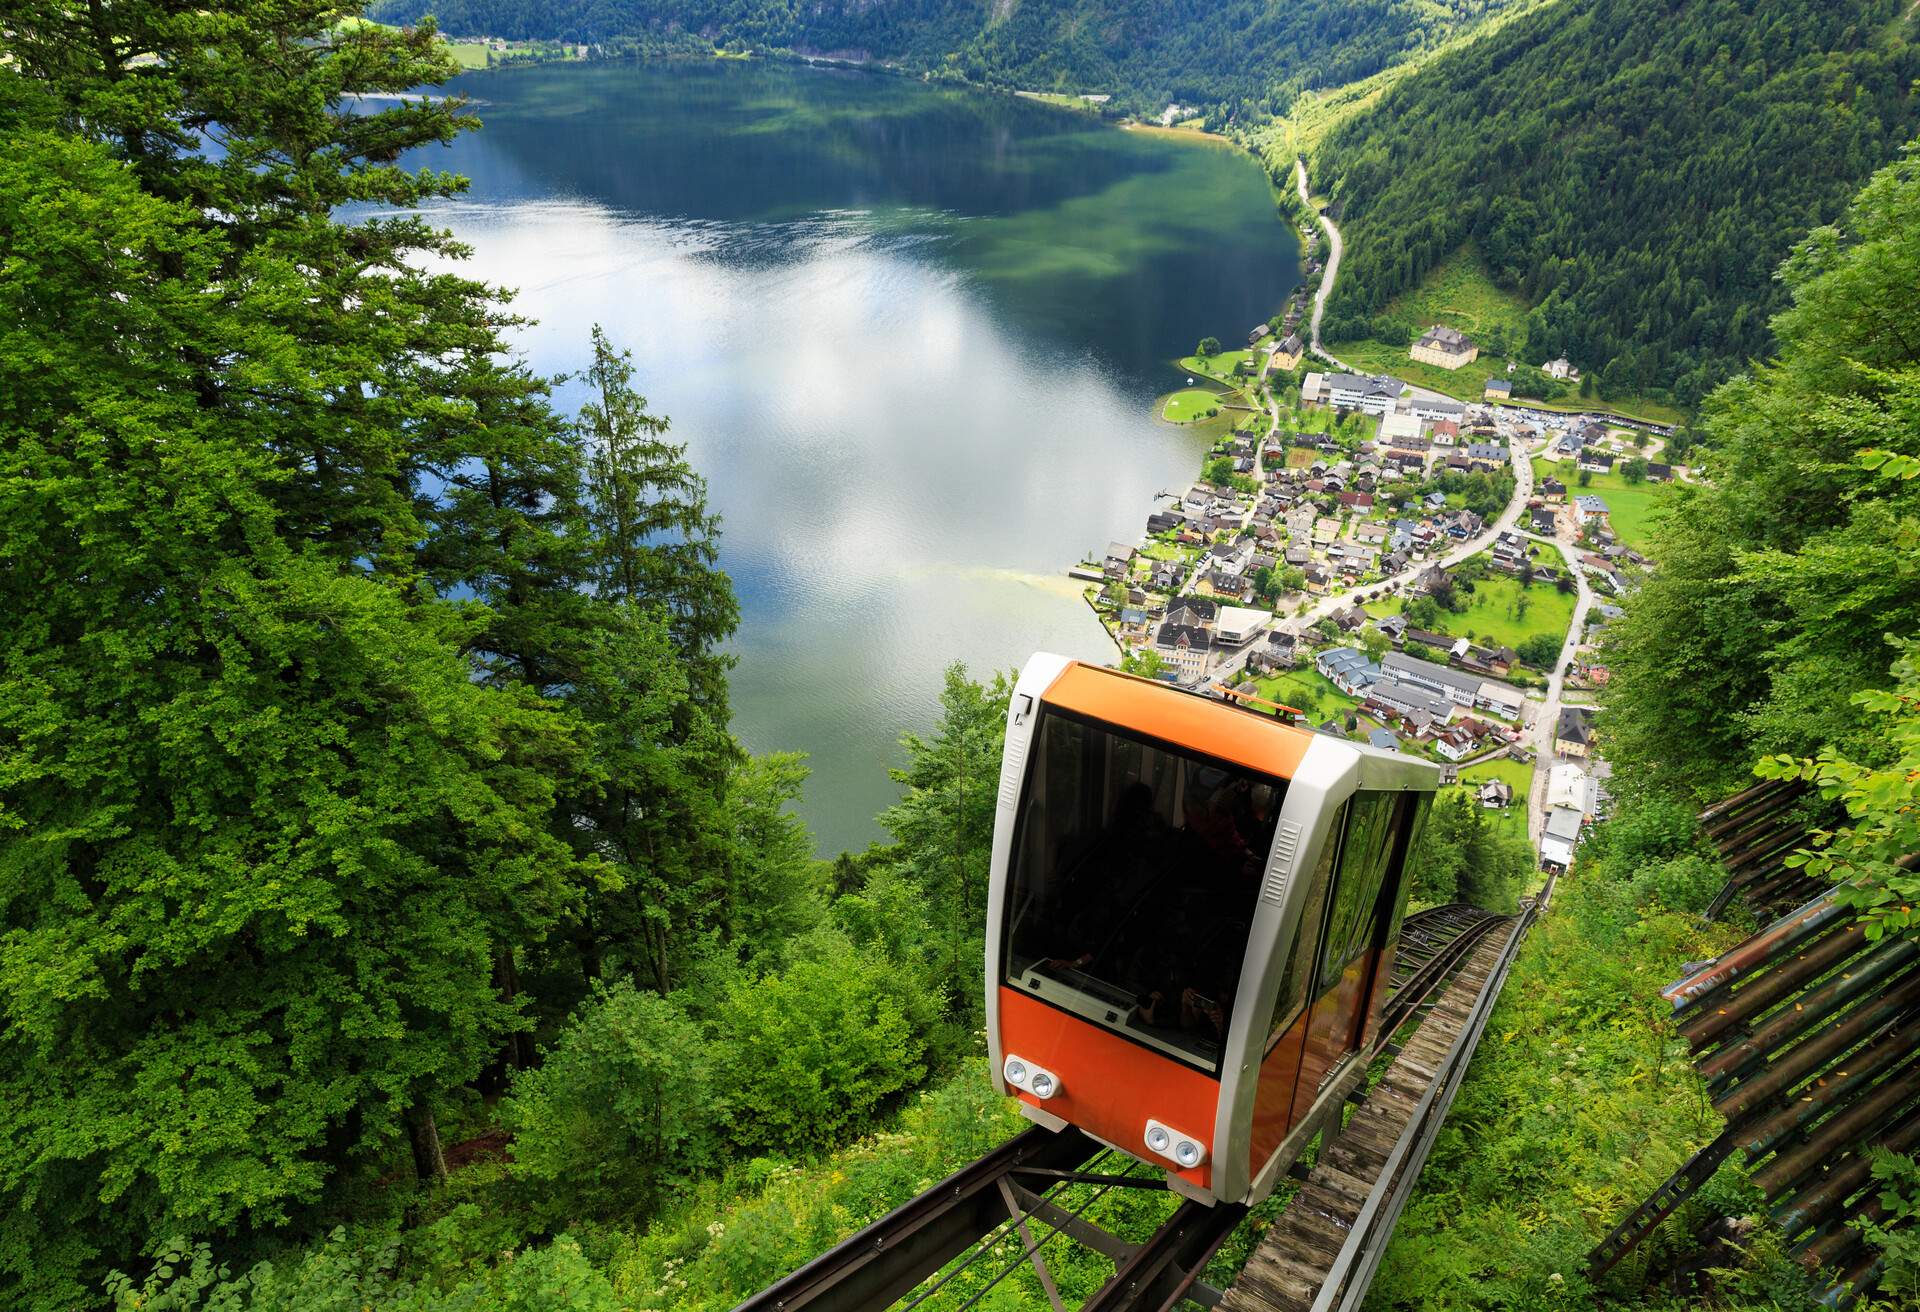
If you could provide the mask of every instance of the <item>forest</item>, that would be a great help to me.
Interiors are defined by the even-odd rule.
[[[1318,0],[1282,5],[1240,0],[1205,6],[1161,0],[1038,0],[990,9],[976,0],[889,0],[875,4],[839,0],[803,5],[781,0],[450,0],[380,0],[371,14],[389,22],[410,22],[430,13],[452,35],[492,35],[511,39],[554,38],[648,51],[724,48],[813,52],[884,61],[909,69],[998,87],[1113,95],[1115,107],[1156,116],[1170,101],[1194,108],[1217,120],[1282,111],[1303,87],[1337,85],[1370,75],[1510,6],[1515,0],[1362,0],[1358,3]]]
[[[749,755],[730,733],[726,639],[739,621],[704,483],[640,394],[621,346],[593,328],[583,404],[567,413],[508,348],[508,292],[461,276],[458,246],[414,211],[463,187],[460,178],[397,164],[403,152],[474,128],[460,100],[395,96],[454,73],[432,31],[339,24],[331,7],[233,2],[184,9],[161,3],[23,12],[0,39],[0,342],[14,382],[0,396],[0,958],[0,1302],[11,1307],[616,1307],[610,1269],[719,1188],[752,1195],[795,1163],[874,1133],[978,1066],[979,964],[1006,683],[950,669],[930,732],[902,741],[884,843],[825,862],[789,808],[807,773],[795,755]],[[1512,901],[1527,852],[1462,804],[1432,823],[1424,896]],[[743,1239],[762,1266],[782,1250]]]
[[[983,903],[1006,684],[951,669],[929,730],[902,742],[883,844],[824,863],[790,810],[805,762],[744,751],[730,730],[725,643],[739,617],[701,478],[640,394],[621,344],[592,332],[585,403],[568,413],[508,349],[508,292],[460,275],[455,244],[414,211],[461,189],[459,178],[398,165],[403,152],[474,128],[458,100],[392,97],[455,72],[431,31],[339,26],[331,4],[135,3],[20,8],[0,37],[0,294],[0,796],[0,1302],[10,1307],[499,1308],[721,1305],[1004,1129],[972,1083]],[[1794,240],[1763,337],[1780,351],[1706,398],[1707,474],[1658,527],[1651,574],[1610,635],[1602,743],[1626,805],[1675,811],[1768,771],[1814,778],[1854,811],[1817,859],[1904,931],[1920,884],[1894,857],[1915,850],[1920,761],[1920,346],[1920,162],[1907,156]],[[1416,896],[1510,905],[1532,861],[1470,804],[1442,804],[1429,828]],[[1708,880],[1692,862],[1650,882],[1647,897],[1689,898]]]
[[[1769,321],[1787,302],[1773,271],[1805,230],[1836,219],[1852,193],[1920,126],[1913,8],[1890,0],[1558,0],[1422,63],[1366,109],[1327,132],[1313,159],[1317,186],[1337,205],[1349,251],[1325,325],[1329,340],[1374,336],[1373,315],[1469,242],[1500,285],[1518,291],[1531,307],[1517,352],[1531,362],[1567,356],[1593,379],[1589,392],[1655,396],[1691,410],[1714,386],[1775,349]]]

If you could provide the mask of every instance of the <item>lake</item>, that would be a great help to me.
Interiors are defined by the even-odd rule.
[[[1135,540],[1155,493],[1191,480],[1204,438],[1156,419],[1152,399],[1181,382],[1168,363],[1208,334],[1234,345],[1297,285],[1298,250],[1254,162],[1222,146],[1115,129],[1085,115],[1006,97],[846,71],[718,60],[549,66],[470,75],[460,81],[486,126],[426,161],[470,177],[470,193],[431,212],[472,246],[471,274],[519,290],[516,309],[538,321],[515,338],[542,373],[580,369],[594,322],[634,354],[638,385],[706,478],[724,522],[722,556],[743,604],[732,693],[736,731],[751,750],[805,750],[814,772],[801,810],[825,855],[881,836],[874,815],[895,798],[900,733],[932,725],[943,667],[957,659],[981,676],[1045,649],[1105,661],[1115,652],[1064,570],[1111,539]]]

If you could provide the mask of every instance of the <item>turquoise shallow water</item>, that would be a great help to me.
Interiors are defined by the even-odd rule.
[[[472,246],[471,273],[521,290],[515,308],[537,320],[516,339],[541,371],[577,370],[595,321],[634,353],[639,384],[710,482],[744,615],[733,687],[737,731],[752,750],[804,749],[815,771],[802,809],[826,853],[879,836],[873,815],[893,798],[898,734],[930,725],[943,665],[961,658],[978,672],[1017,665],[1036,648],[1106,660],[1112,649],[1062,571],[1112,537],[1134,538],[1154,493],[1192,476],[1198,439],[1152,417],[1151,398],[1179,381],[1165,363],[1208,333],[1229,341],[1275,310],[1297,281],[1297,251],[1254,163],[1228,150],[1119,131],[1089,118],[1006,98],[863,74],[720,61],[550,66],[465,78],[485,127],[426,160],[470,177],[471,192],[434,213]]]

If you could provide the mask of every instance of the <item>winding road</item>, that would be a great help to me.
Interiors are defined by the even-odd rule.
[[[1324,213],[1316,213],[1310,200],[1306,168],[1303,157],[1296,157],[1296,184],[1303,207],[1310,213],[1315,214],[1328,239],[1328,256],[1319,286],[1315,294],[1309,327],[1310,352],[1342,369],[1350,369],[1347,365],[1328,354],[1322,346],[1321,331],[1325,305],[1337,278],[1343,253],[1343,239],[1337,228]]]

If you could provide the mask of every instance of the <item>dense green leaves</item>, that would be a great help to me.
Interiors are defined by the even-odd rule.
[[[515,1173],[542,1186],[542,1194],[557,1203],[561,1218],[633,1213],[650,1207],[666,1181],[711,1165],[717,1148],[711,1111],[713,1063],[703,1034],[678,1000],[638,991],[626,980],[600,989],[578,1009],[541,1065],[519,1075],[501,1118],[512,1134]]]
[[[1509,914],[1535,867],[1531,849],[1523,839],[1508,834],[1482,809],[1469,791],[1451,788],[1438,795],[1432,805],[1416,852],[1409,859],[1408,866],[1417,873],[1409,897],[1427,904],[1462,902]]]
[[[1665,394],[1690,407],[1717,383],[1774,348],[1767,319],[1786,299],[1770,275],[1807,228],[1834,219],[1852,193],[1920,124],[1911,6],[1892,0],[1684,0],[1564,0],[1520,17],[1420,67],[1363,113],[1327,134],[1314,162],[1322,185],[1341,205],[1348,252],[1325,328],[1330,339],[1368,335],[1372,315],[1469,240],[1501,284],[1520,290],[1533,306],[1524,342],[1510,345],[1532,361],[1568,355],[1608,393]]]
[[[104,1263],[129,1266],[166,1234],[218,1232],[247,1242],[312,1221],[370,1180],[445,1172],[439,1122],[532,1057],[530,1034],[608,976],[665,988],[696,959],[754,960],[821,916],[807,840],[784,811],[804,773],[791,757],[749,763],[727,734],[722,656],[736,614],[699,481],[630,388],[618,352],[596,338],[595,405],[571,423],[502,348],[508,319],[487,287],[421,266],[459,248],[412,217],[335,220],[346,201],[405,208],[460,183],[396,167],[399,154],[470,127],[456,101],[386,98],[449,72],[430,34],[347,26],[332,7],[136,4],[15,7],[0,38],[0,352],[12,381],[0,397],[0,1132],[0,1302],[65,1308],[84,1302]]]
[[[1888,740],[1849,694],[1885,685],[1898,641],[1920,632],[1920,490],[1888,458],[1920,453],[1920,342],[1910,331],[1920,304],[1920,162],[1910,157],[1877,173],[1836,226],[1817,230],[1797,248],[1781,274],[1794,303],[1774,321],[1783,347],[1778,359],[1717,391],[1703,411],[1712,486],[1682,490],[1678,509],[1657,527],[1652,554],[1660,562],[1607,639],[1612,677],[1601,727],[1623,788],[1710,796],[1738,788],[1757,754],[1779,752],[1810,755],[1825,745],[1868,763],[1883,758]],[[1871,449],[1887,455],[1863,463],[1859,453]]]
[[[1157,113],[1170,101],[1216,113],[1282,110],[1303,87],[1335,85],[1362,78],[1508,6],[1511,0],[1318,0],[1281,5],[1237,0],[1201,7],[1156,0],[1095,3],[1090,0],[1037,0],[991,8],[958,0],[909,0],[879,5],[840,0],[804,5],[782,0],[551,0],[386,0],[375,15],[398,23],[434,13],[450,33],[527,39],[553,38],[656,51],[712,48],[787,49],[877,60],[983,83],[1029,89],[1112,93],[1120,104]]]

